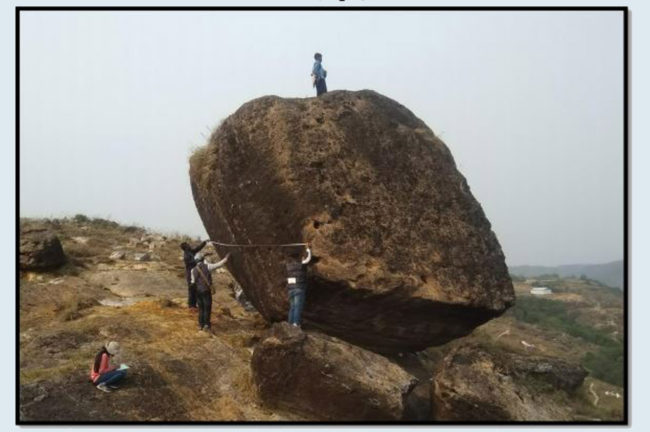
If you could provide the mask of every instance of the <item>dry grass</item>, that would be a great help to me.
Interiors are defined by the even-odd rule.
[[[198,148],[191,154],[189,159],[190,167],[190,179],[202,189],[211,190],[214,185],[210,181],[211,175],[214,171],[217,165],[218,156],[217,152],[219,140],[223,138],[227,131],[227,123],[223,119],[212,133],[207,144]]]
[[[85,258],[94,257],[102,255],[106,251],[102,248],[97,246],[84,244],[74,243],[69,243],[64,246],[64,251],[66,254],[76,258]]]
[[[80,298],[73,292],[68,291],[63,294],[60,303],[57,304],[55,308],[56,315],[58,320],[62,322],[76,320],[82,316],[82,311],[98,304],[96,300],[87,298],[85,299]]]
[[[206,177],[209,175],[209,155],[210,153],[209,144],[202,147],[197,148],[194,152],[189,158],[190,170],[190,178],[194,181],[203,186]]]
[[[173,308],[179,306],[171,300],[166,298],[164,298],[158,300],[158,304],[160,308]]]

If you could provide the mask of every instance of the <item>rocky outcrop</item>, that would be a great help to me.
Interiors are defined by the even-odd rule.
[[[380,352],[415,351],[468,334],[472,329],[508,309],[515,297],[501,248],[479,203],[474,198],[464,177],[458,171],[448,147],[420,120],[401,104],[372,91],[335,91],[318,98],[287,99],[271,96],[249,101],[220,125],[205,148],[198,150],[191,158],[190,176],[194,200],[210,238],[231,244],[311,242],[315,260],[309,271],[309,291],[304,312],[305,325]],[[227,266],[254,305],[270,321],[284,320],[288,309],[284,267],[288,249],[250,249],[232,256]],[[217,247],[222,256],[227,250]]]
[[[418,411],[417,402],[410,402],[411,393],[418,380],[382,356],[317,332],[305,332],[286,323],[278,323],[273,326],[268,337],[256,346],[251,362],[253,376],[260,398],[269,406],[288,410],[321,420],[342,421],[358,421],[414,419]]]
[[[563,401],[567,394],[574,391],[583,381],[587,373],[580,365],[573,365],[560,360],[546,357],[524,356],[513,353],[487,351],[475,345],[459,346],[446,356],[434,375],[432,405],[435,420],[448,421],[566,421],[574,419],[567,405]]]
[[[19,262],[21,270],[46,270],[58,267],[62,265],[66,262],[66,258],[60,242],[57,236],[43,228],[29,228],[22,229],[20,235]]]
[[[163,271],[151,271],[146,269],[118,268],[112,268],[107,265],[108,269],[95,271],[86,278],[91,283],[105,288],[111,292],[121,297],[134,297],[143,298],[155,296],[167,298],[171,298],[179,296],[187,295],[187,286],[184,279],[179,278],[176,274]]]

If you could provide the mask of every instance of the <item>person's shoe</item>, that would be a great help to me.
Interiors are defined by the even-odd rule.
[[[296,323],[293,323],[292,326],[296,327],[300,327],[300,325]]]
[[[116,390],[120,388],[119,386],[113,385],[108,385],[107,387],[111,389],[112,390]]]
[[[198,308],[193,306],[189,306],[191,307],[188,307],[188,311],[191,313],[196,313],[198,312]]]
[[[104,392],[110,393],[112,390],[107,387],[105,383],[102,383],[96,386],[97,388],[98,389]]]
[[[204,328],[204,326],[199,325],[198,328],[199,331],[202,331]]]
[[[210,331],[210,326],[208,325],[204,325],[202,329],[202,330],[206,331]]]

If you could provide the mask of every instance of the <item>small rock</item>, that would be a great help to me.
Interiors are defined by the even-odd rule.
[[[86,245],[89,243],[90,238],[88,237],[83,237],[80,236],[76,237],[72,237],[71,239],[75,242],[79,244]]]
[[[125,253],[122,251],[114,251],[109,257],[110,259],[115,260],[121,260],[125,258]]]
[[[128,247],[133,247],[133,248],[137,247],[141,247],[146,246],[146,243],[137,238],[130,238],[127,244]]]
[[[147,252],[143,253],[135,253],[134,255],[134,259],[137,261],[150,261],[151,259],[151,255]]]

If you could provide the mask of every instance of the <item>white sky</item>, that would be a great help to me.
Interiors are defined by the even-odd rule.
[[[329,89],[373,89],[404,104],[443,138],[491,222],[510,265],[596,263],[623,258],[623,21],[621,12],[277,12],[58,12],[23,12],[21,16],[21,81],[20,216],[61,216],[82,213],[163,230],[206,236],[190,193],[187,159],[192,149],[204,143],[210,129],[249,99],[269,94],[290,97],[312,96],[309,74],[315,50],[323,53]]]

